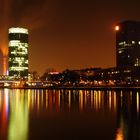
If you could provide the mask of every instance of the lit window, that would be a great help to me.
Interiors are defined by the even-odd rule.
[[[117,52],[120,54],[123,52],[121,50]]]
[[[119,45],[123,45],[124,43],[125,42],[120,42]]]
[[[136,58],[134,66],[140,66],[140,63],[139,58]]]

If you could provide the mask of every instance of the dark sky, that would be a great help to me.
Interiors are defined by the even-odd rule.
[[[8,28],[12,26],[17,27],[24,27],[29,29],[29,65],[30,71],[36,70],[41,75],[46,69],[51,68],[61,71],[67,68],[70,69],[77,69],[89,67],[110,67],[115,66],[115,33],[114,28],[115,24],[121,21],[126,20],[140,20],[140,1],[128,0],[74,0],[0,0],[0,47],[4,55],[8,54],[6,49],[8,45],[7,38]],[[1,64],[2,62],[2,53],[1,55]]]

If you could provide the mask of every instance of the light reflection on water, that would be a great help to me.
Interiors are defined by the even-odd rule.
[[[31,136],[32,124],[32,118],[36,122],[38,121],[35,116],[39,117],[51,114],[56,114],[68,112],[70,116],[71,112],[82,113],[87,113],[88,116],[91,112],[94,117],[96,114],[102,115],[105,117],[109,115],[113,117],[112,120],[115,120],[116,124],[113,128],[114,128],[114,134],[110,134],[111,138],[114,137],[114,140],[139,140],[140,138],[139,112],[140,104],[140,93],[135,91],[103,91],[97,90],[99,91],[93,90],[19,90],[1,89],[0,92],[0,139],[4,140],[8,139],[9,140],[26,140],[35,138],[33,133]],[[96,129],[93,125],[94,133],[96,133],[97,126],[96,125]],[[100,120],[90,120],[92,123]],[[112,123],[107,120],[105,120],[108,124]],[[44,125],[43,129],[48,129]],[[47,118],[43,121],[47,121]],[[110,131],[108,127],[108,133]],[[41,127],[37,129],[42,129]]]
[[[117,132],[116,136],[116,140],[124,140],[124,138],[123,133],[121,129],[118,129]]]
[[[25,93],[21,91],[20,95],[18,89],[17,92],[13,92],[9,95],[10,101],[9,99],[10,103],[10,109],[9,107],[10,111],[9,119],[8,134],[8,140],[18,140],[18,139],[22,140],[26,140],[28,137],[28,113],[29,115],[28,110],[27,98],[25,98],[28,96],[23,94]]]

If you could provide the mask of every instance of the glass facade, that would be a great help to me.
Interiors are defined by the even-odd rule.
[[[116,29],[116,61],[117,67],[127,67],[140,66],[140,22],[132,21],[124,21],[124,22],[117,24]]]
[[[24,28],[10,28],[9,31],[9,76],[14,78],[18,77],[16,78],[27,78],[28,74],[28,30]]]

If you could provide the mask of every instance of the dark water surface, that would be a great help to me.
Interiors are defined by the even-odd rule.
[[[79,90],[19,90],[1,89],[0,92],[0,140],[140,140],[140,92],[136,91],[114,91]]]

